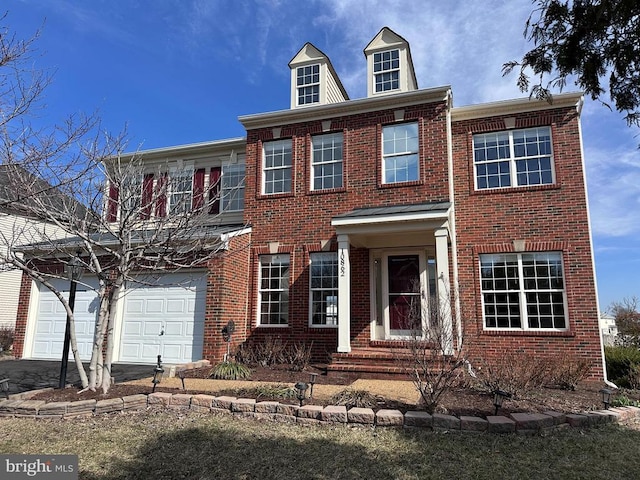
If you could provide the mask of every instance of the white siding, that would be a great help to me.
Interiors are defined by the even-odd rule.
[[[35,221],[19,216],[0,213],[0,267],[1,271],[0,276],[0,327],[5,326],[15,327],[19,293],[22,275],[20,271],[9,269],[3,264],[9,247],[21,245],[43,241],[45,233],[51,237],[60,238],[64,236],[58,228],[41,222]]]

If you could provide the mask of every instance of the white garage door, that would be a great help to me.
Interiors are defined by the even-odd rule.
[[[158,354],[162,356],[162,362],[168,364],[183,363],[201,359],[203,347],[206,276],[203,272],[190,275],[181,274],[166,274],[157,281],[147,280],[151,285],[132,285],[127,289],[124,299],[124,316],[121,342],[120,361],[136,363],[156,363]]]
[[[39,285],[38,292],[38,303],[31,358],[38,359],[50,359],[59,360],[62,354],[66,321],[66,311],[57,297],[46,287]],[[79,353],[83,360],[90,360],[94,331],[98,310],[98,302],[96,292],[78,283],[76,294],[74,310],[76,339]],[[56,289],[63,291],[66,298],[68,298],[69,290],[69,280],[53,280],[53,284]],[[83,277],[82,282],[93,286],[97,283],[95,279]],[[70,350],[70,359],[72,355]]]

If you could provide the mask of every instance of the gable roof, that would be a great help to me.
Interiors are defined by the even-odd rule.
[[[331,62],[329,58],[326,54],[309,42],[306,42],[303,46],[290,61],[288,65],[291,69],[300,64],[308,62],[322,62],[326,63],[328,69],[345,100],[349,100],[349,96]]]
[[[86,212],[86,208],[81,203],[65,194],[40,177],[30,172],[19,164],[0,164],[0,212],[26,216],[33,216],[33,209],[38,208],[38,204],[33,198],[38,195],[46,195],[52,208],[62,211],[64,205],[70,202],[74,205],[73,210],[82,215]]]
[[[379,31],[363,50],[365,57],[377,50],[393,48],[393,47],[406,49],[407,55],[407,60],[409,69],[408,73],[415,89],[419,89],[412,59],[409,42],[401,36],[386,26]]]

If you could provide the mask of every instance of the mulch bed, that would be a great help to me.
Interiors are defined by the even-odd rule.
[[[568,413],[602,409],[600,389],[603,385],[587,383],[578,386],[575,391],[545,388],[534,390],[518,398],[506,400],[499,414],[506,414],[516,412],[542,412],[550,410]],[[440,403],[440,412],[455,415],[487,416],[495,414],[491,394],[469,387],[452,389],[444,394]],[[360,374],[348,373],[322,375],[320,370],[311,368],[304,372],[296,372],[280,368],[270,368],[253,367],[250,382],[271,382],[291,386],[298,381],[307,381],[309,377],[308,373],[312,371],[319,374],[316,380],[316,384],[330,384],[347,386],[359,378],[370,378]],[[32,399],[50,401],[75,401],[91,399],[100,400],[138,394],[148,394],[152,392],[152,386],[123,384],[114,384],[105,396],[100,392],[85,391],[79,394],[79,389],[75,387],[39,393]],[[404,411],[420,409],[419,405],[407,404],[388,399],[376,397],[376,408],[392,408]],[[207,378],[211,368],[203,368],[189,371],[185,374],[185,378]],[[212,393],[194,390],[185,390],[158,386],[155,391],[160,392],[195,394],[200,393]],[[252,392],[246,390],[230,389],[214,393],[215,395],[244,396]],[[296,403],[296,399],[269,398],[264,396],[258,400],[274,400],[284,403]],[[640,391],[624,392],[629,399],[640,399]],[[387,378],[400,379],[396,376]]]

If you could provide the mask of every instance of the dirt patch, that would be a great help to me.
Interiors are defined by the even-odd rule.
[[[306,399],[305,404],[329,405],[334,395],[347,389],[368,391],[375,399],[375,409],[392,408],[403,411],[421,409],[418,393],[412,383],[401,377],[373,378],[351,373],[323,375],[320,370],[311,368],[304,372],[296,372],[281,368],[257,368],[252,369],[251,379],[244,381],[216,380],[207,379],[211,368],[191,370],[185,374],[185,391],[179,378],[164,379],[156,388],[156,392],[221,395],[255,398],[261,401],[273,400],[285,403],[297,403],[297,399],[290,397],[274,396],[274,386],[291,387],[298,381],[309,381],[311,373],[317,373],[313,399]],[[603,385],[584,383],[574,391],[544,388],[531,391],[519,397],[505,401],[500,413],[557,411],[571,413],[602,409],[600,389]],[[494,414],[493,397],[488,392],[467,386],[451,389],[442,396],[439,412],[457,415],[487,416]],[[149,394],[153,390],[150,378],[113,385],[107,394],[89,391],[78,393],[80,389],[72,387],[40,393],[32,398],[49,402],[58,401],[100,400],[138,394]],[[640,397],[640,392],[623,392],[628,398],[636,400]]]

